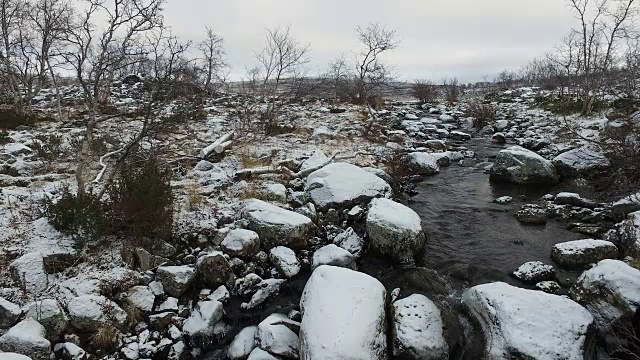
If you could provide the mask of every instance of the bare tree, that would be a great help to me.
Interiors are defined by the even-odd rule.
[[[460,85],[456,76],[452,78],[443,78],[443,84],[444,96],[446,101],[451,104],[458,102],[461,91]]]
[[[204,72],[204,88],[210,91],[213,81],[220,82],[224,75],[223,69],[227,66],[224,58],[225,54],[224,43],[224,39],[219,35],[215,33],[211,27],[206,26],[205,30],[205,39],[198,43],[198,49],[202,57]]]
[[[421,104],[427,103],[435,102],[440,93],[439,87],[432,82],[428,80],[423,79],[419,79],[414,82],[411,86],[411,95],[417,99]]]
[[[341,54],[341,56],[331,61],[325,73],[322,77],[327,81],[333,99],[339,101],[347,101],[351,100],[353,96],[350,82],[353,77],[353,74],[345,56]]]
[[[384,85],[388,84],[393,78],[391,68],[383,62],[381,57],[384,53],[394,49],[399,45],[395,31],[386,28],[376,23],[371,23],[366,28],[358,27],[356,30],[358,38],[363,47],[361,51],[355,55],[356,72],[355,77],[355,102],[363,104],[367,101],[367,97]]]

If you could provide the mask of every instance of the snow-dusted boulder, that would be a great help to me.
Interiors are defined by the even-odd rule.
[[[184,266],[162,266],[157,269],[156,274],[157,280],[161,282],[166,292],[170,295],[176,297],[180,297],[188,288],[196,275],[196,270],[190,266],[182,265]]]
[[[348,251],[333,244],[329,244],[315,251],[312,258],[312,270],[323,265],[329,265],[348,268],[356,270],[355,257]]]
[[[594,316],[601,326],[607,327],[624,315],[633,315],[640,306],[640,270],[634,268],[621,261],[607,259],[601,261],[594,267],[586,271],[579,277],[577,282],[570,292],[573,299],[584,305]]]
[[[583,198],[579,194],[575,193],[567,192],[561,192],[556,195],[554,200],[555,204],[560,205],[569,205],[579,207],[589,208],[591,209],[595,208],[599,205],[588,199]]]
[[[613,242],[619,249],[623,256],[631,256],[635,258],[640,258],[640,211],[635,211],[637,212],[630,213],[624,221],[615,225],[606,235],[605,239]]]
[[[491,180],[506,181],[518,184],[554,184],[559,181],[559,177],[552,163],[536,153],[518,146],[514,146],[500,151],[490,172]]]
[[[309,197],[319,210],[325,211],[331,208],[350,208],[354,206],[368,201],[373,198],[390,196],[392,187],[383,180],[377,176],[358,167],[347,163],[332,163],[310,174],[306,181],[306,191]]]
[[[24,289],[30,293],[38,293],[47,289],[48,285],[48,278],[45,270],[43,256],[38,253],[28,253],[13,261],[10,265],[10,269],[11,275],[15,282],[19,284],[20,288]]]
[[[519,279],[526,282],[532,282],[536,283],[541,281],[550,280],[555,278],[555,271],[553,266],[545,264],[539,261],[526,262],[513,272],[514,276]]]
[[[391,314],[393,321],[392,329],[393,357],[410,360],[439,360],[448,358],[448,345],[444,338],[443,331],[443,322],[440,311],[432,301],[423,295],[415,294],[393,303],[391,307]]]
[[[155,299],[155,295],[148,286],[135,286],[127,290],[126,294],[127,302],[131,305],[143,312],[148,313],[152,311]]]
[[[269,253],[270,260],[274,264],[278,271],[284,275],[288,278],[290,278],[298,274],[301,269],[301,265],[296,256],[295,252],[289,248],[283,246],[279,246],[271,249]]]
[[[27,318],[8,330],[4,335],[0,337],[0,351],[5,352],[11,352],[21,354],[29,357],[33,360],[48,360],[51,352],[51,344],[46,338],[46,332],[44,327],[38,322],[31,318]]]
[[[277,358],[269,353],[257,347],[251,353],[247,359],[248,360],[279,360],[281,359]]]
[[[244,328],[235,336],[228,349],[227,355],[230,360],[246,360],[257,345],[256,342],[256,338],[258,327],[256,326],[250,326]]]
[[[610,164],[606,156],[600,152],[585,147],[581,147],[563,153],[555,157],[553,160],[554,165],[562,176],[570,176],[585,175],[598,170],[606,169]]]
[[[408,164],[412,171],[416,172],[417,174],[427,176],[436,174],[440,172],[440,167],[438,163],[438,158],[435,154],[423,152],[415,152],[407,154],[407,158]]]
[[[287,197],[286,188],[283,184],[277,183],[268,183],[262,185],[259,189],[259,191],[264,198],[268,200],[282,203],[286,203]]]
[[[276,279],[272,278],[270,279],[261,280],[257,285],[257,291],[253,295],[248,303],[247,302],[241,303],[241,308],[249,310],[252,309],[266,301],[270,297],[275,295],[279,292],[281,285],[287,280],[281,279]]]
[[[404,116],[406,120],[419,120],[419,117],[416,115],[412,113],[406,113],[408,114],[404,114],[406,115]]]
[[[73,360],[85,360],[89,358],[85,350],[81,348],[77,345],[73,343],[69,342],[59,343],[54,346],[54,352],[58,359]]]
[[[382,199],[375,199],[371,202],[366,221],[367,232],[369,236],[372,247],[382,254],[387,255],[393,258],[403,264],[414,264],[414,256],[423,249],[426,239],[425,235],[422,229],[420,216],[411,209],[403,205],[388,199],[380,198]]]
[[[335,137],[335,134],[329,129],[325,126],[319,126],[313,130],[312,137],[315,141],[321,141],[331,139]]]
[[[618,254],[618,249],[614,244],[608,241],[590,239],[574,240],[557,244],[552,248],[551,257],[554,261],[563,266],[569,267],[584,266],[592,263],[596,263],[601,260],[609,258],[615,258]]]
[[[260,249],[260,242],[259,235],[254,231],[243,229],[233,229],[228,232],[221,244],[222,250],[231,256],[246,257],[250,257],[256,254]]]
[[[357,259],[361,254],[364,246],[364,240],[351,228],[347,228],[346,230],[336,236],[333,241],[334,244],[348,251]]]
[[[33,360],[31,357],[24,355],[16,353],[10,352],[4,352],[0,353],[0,360]]]
[[[303,215],[296,213],[257,199],[251,199],[246,202],[241,214],[248,220],[248,228],[258,234],[261,240],[262,246],[271,247],[282,245],[297,248],[304,247],[307,241],[315,232],[316,228],[311,219]]]
[[[633,212],[640,211],[640,192],[622,198],[616,201],[611,204],[611,210],[617,214],[621,214],[625,215]]]
[[[330,159],[323,151],[318,149],[319,150],[314,151],[314,152],[311,157],[302,162],[300,169],[301,171],[316,167],[321,165],[327,163]]]
[[[5,329],[10,327],[15,324],[18,319],[22,313],[20,306],[9,301],[1,297],[0,298],[0,329]]]
[[[304,360],[333,360],[340,359],[363,360],[380,360],[387,359],[386,322],[386,290],[378,280],[368,275],[344,268],[328,266],[319,267],[313,272],[304,289],[300,304],[303,315],[300,331],[300,358]]]
[[[234,276],[228,261],[222,252],[217,251],[213,251],[202,256],[197,259],[197,271],[202,279],[210,286],[216,286],[223,284],[232,283]]]
[[[190,317],[185,322],[183,326],[183,333],[188,336],[192,345],[197,346],[205,346],[209,344],[214,333],[214,325],[223,317],[223,304],[217,301],[199,301],[191,313]]]
[[[72,299],[67,306],[70,323],[79,330],[88,331],[95,331],[102,327],[115,325],[120,327],[124,325],[127,319],[127,315],[125,311],[120,308],[116,303],[103,296],[95,295],[83,295]]]
[[[45,327],[47,338],[54,340],[65,330],[68,324],[68,318],[56,299],[43,299],[32,303],[26,306],[25,315],[26,318],[31,318],[37,321]]]
[[[488,359],[550,359],[583,360],[586,339],[594,318],[587,310],[573,301],[566,298],[534,290],[521,289],[504,283],[491,283],[476,286],[464,292],[462,296],[462,303],[472,316],[479,322],[486,340],[486,354]]]
[[[285,321],[290,321],[286,315],[276,313],[269,316],[260,323],[256,334],[257,343],[260,348],[274,355],[295,359],[299,358],[299,340],[297,335],[282,322]]]

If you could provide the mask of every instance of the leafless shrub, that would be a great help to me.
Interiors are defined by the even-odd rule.
[[[450,104],[457,103],[461,94],[461,88],[457,76],[452,78],[445,78],[443,81],[443,88],[445,100]]]
[[[466,111],[466,115],[473,117],[473,126],[479,130],[492,123],[495,121],[496,109],[492,104],[485,104],[479,101],[468,103]]]
[[[430,80],[420,79],[414,82],[411,86],[411,95],[415,98],[422,104],[435,102],[440,92],[438,86],[434,84]]]

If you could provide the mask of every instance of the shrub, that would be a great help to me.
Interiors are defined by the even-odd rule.
[[[6,144],[12,142],[12,140],[9,136],[8,132],[4,130],[0,130],[0,145]]]
[[[477,130],[481,129],[495,121],[495,117],[496,111],[494,106],[490,104],[484,104],[480,102],[473,102],[468,105],[466,113],[469,116],[473,117],[473,125]]]
[[[416,80],[411,86],[410,92],[412,96],[416,98],[421,104],[435,102],[440,92],[438,87],[430,81],[422,79],[420,80]]]
[[[119,169],[117,176],[109,190],[111,205],[114,232],[118,235],[140,239],[145,238],[168,240],[171,236],[171,232],[173,221],[173,197],[170,184],[170,173],[159,166],[157,158],[153,156],[148,159],[140,166],[133,160],[136,156],[131,156],[129,161]]]
[[[36,121],[36,115],[32,113],[20,113],[16,112],[14,108],[0,108],[0,128],[7,129],[15,130],[19,126],[29,126],[33,125]]]

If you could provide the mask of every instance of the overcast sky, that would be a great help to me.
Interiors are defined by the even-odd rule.
[[[244,74],[245,67],[254,64],[253,52],[261,48],[266,28],[290,25],[292,32],[299,41],[310,45],[312,62],[308,65],[312,71],[325,67],[329,61],[343,53],[349,56],[359,46],[354,32],[357,25],[365,26],[370,22],[378,22],[397,31],[398,38],[402,41],[400,47],[386,57],[387,61],[395,66],[397,74],[404,80],[423,78],[439,81],[445,76],[457,76],[464,82],[482,80],[485,75],[492,77],[502,69],[509,68],[515,69],[550,50],[576,24],[564,0],[166,0],[165,18],[179,36],[195,40],[201,38],[206,23],[225,38],[228,60],[233,67],[232,76],[235,80]]]

